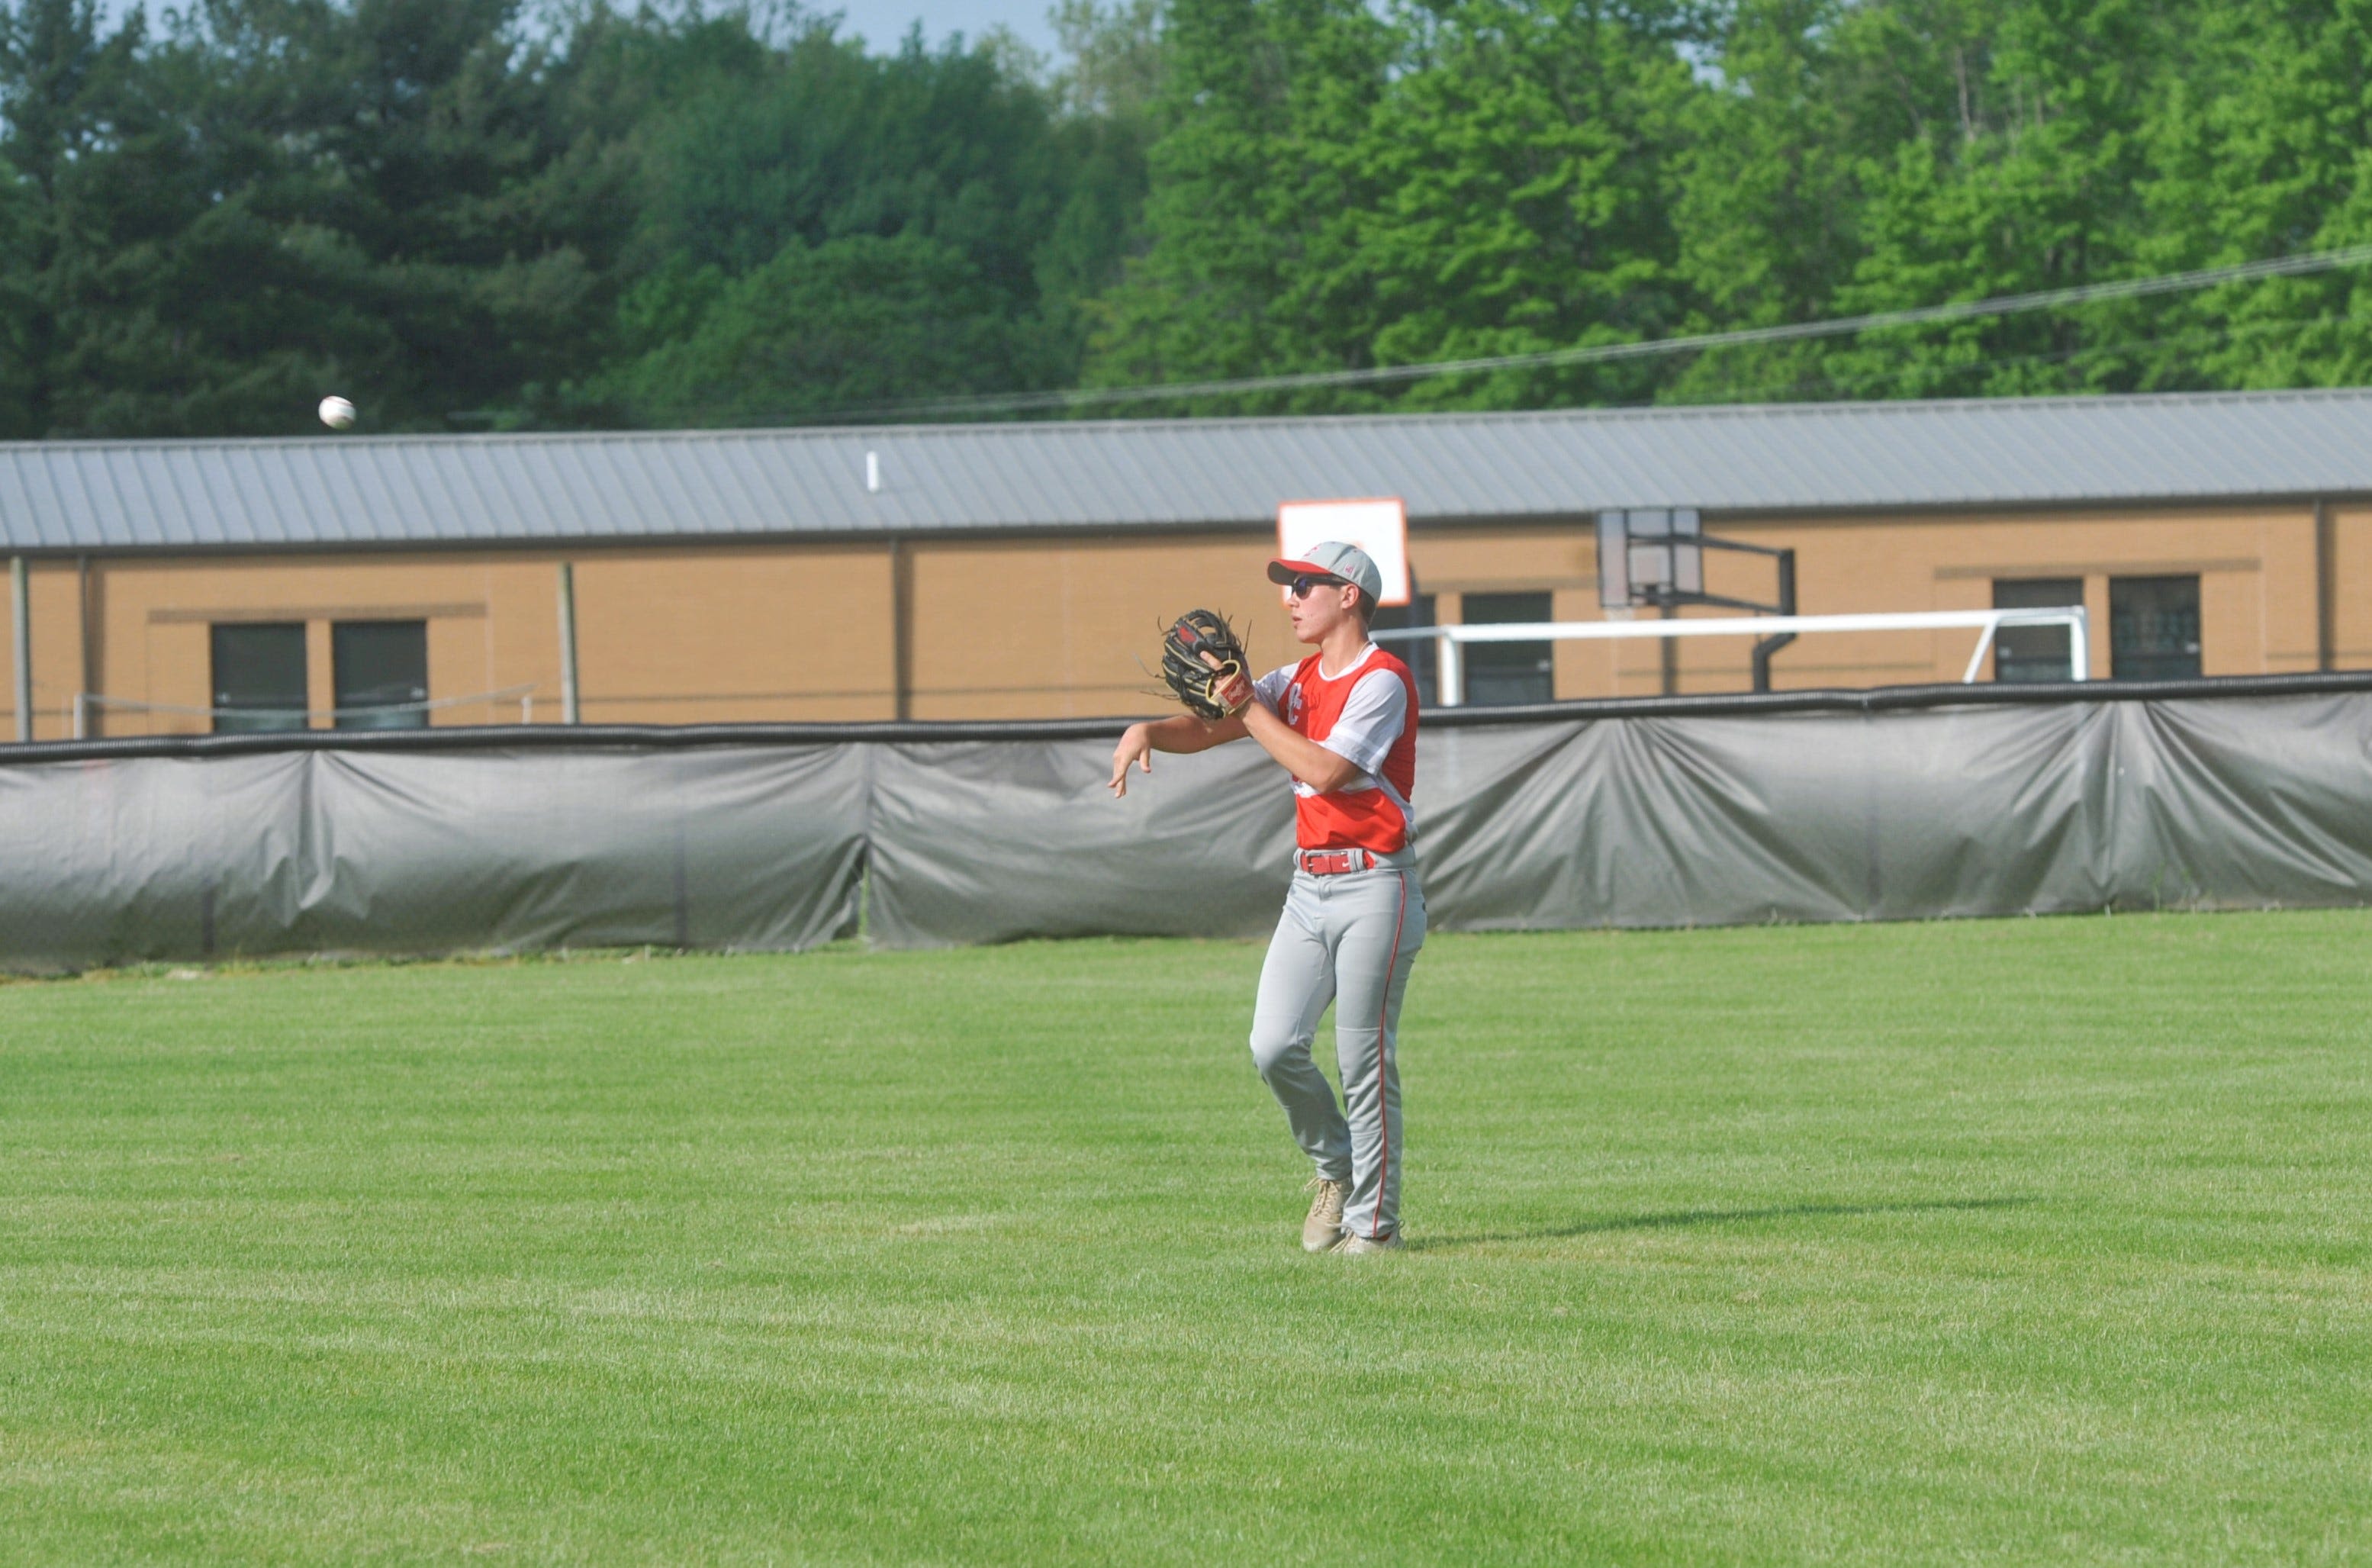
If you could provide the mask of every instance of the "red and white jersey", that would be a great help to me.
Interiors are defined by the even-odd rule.
[[[1403,662],[1370,643],[1344,670],[1329,675],[1317,655],[1263,676],[1255,684],[1255,697],[1294,730],[1351,761],[1361,772],[1340,790],[1322,794],[1296,779],[1297,842],[1301,849],[1363,848],[1378,853],[1398,852],[1414,840],[1413,792],[1418,703],[1413,678]]]

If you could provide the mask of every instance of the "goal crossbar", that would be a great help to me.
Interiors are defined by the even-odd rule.
[[[1370,633],[1377,643],[1433,640],[1438,648],[1441,706],[1459,706],[1464,698],[1462,646],[1481,643],[1657,639],[1715,636],[1763,637],[1793,633],[1954,630],[1976,630],[1981,633],[1961,680],[1974,683],[2002,626],[2063,626],[2069,630],[2068,673],[2070,680],[2089,680],[2088,615],[2083,607],[2049,608],[1622,621],[1468,624],[1387,629]]]

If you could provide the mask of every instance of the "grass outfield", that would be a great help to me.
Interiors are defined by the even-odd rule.
[[[937,953],[270,970],[0,985],[0,1560],[861,1562],[2366,1562],[2372,1551],[2372,914],[2107,918],[1660,934],[1436,937],[1417,966],[1405,1021],[1409,1252],[1359,1260],[1299,1254],[1302,1167],[1241,1043],[1260,948],[1225,943],[1078,943]]]

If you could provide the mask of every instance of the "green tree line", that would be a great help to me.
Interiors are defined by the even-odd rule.
[[[273,433],[302,429],[323,393],[353,396],[375,430],[764,424],[890,417],[933,399],[1422,364],[1811,319],[2141,276],[2372,240],[2372,0],[1059,0],[1060,58],[1041,60],[1009,36],[873,50],[802,10],[577,7],[529,15],[516,0],[211,0],[109,21],[92,0],[0,0],[0,438]],[[1120,404],[1130,413],[1475,408],[2348,384],[2364,380],[2372,331],[2359,270],[2003,318],[1606,364],[1478,371],[1392,384]]]

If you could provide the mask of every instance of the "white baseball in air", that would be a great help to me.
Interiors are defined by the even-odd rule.
[[[333,395],[323,399],[319,406],[319,415],[322,423],[330,428],[343,430],[351,425],[356,418],[356,409],[350,401],[343,397]]]

